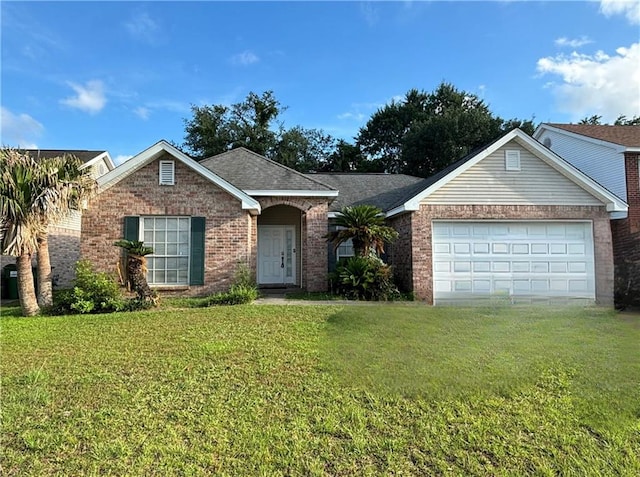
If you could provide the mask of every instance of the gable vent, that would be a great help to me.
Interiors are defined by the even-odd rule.
[[[160,161],[159,166],[159,185],[175,185],[175,168],[174,161]]]
[[[520,156],[520,150],[505,150],[505,171],[521,171]]]

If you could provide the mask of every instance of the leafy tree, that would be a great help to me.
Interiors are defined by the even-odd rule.
[[[273,124],[284,109],[271,91],[267,91],[260,95],[250,92],[243,102],[237,103],[230,106],[218,105],[192,106],[192,118],[185,121],[185,140],[182,146],[197,159],[201,159],[215,155],[237,147],[245,147],[259,154],[265,155],[274,148],[276,141],[276,134],[272,129]]]
[[[381,172],[383,171],[376,162],[368,160],[360,148],[358,144],[351,144],[341,139],[335,144],[335,149],[328,157],[326,162],[322,165],[320,170],[324,172]]]
[[[392,100],[391,103],[377,110],[362,129],[361,128],[356,142],[363,152],[368,155],[371,161],[376,165],[372,168],[382,172],[402,172],[405,168],[401,158],[403,147],[404,138],[414,123],[424,120],[427,115],[427,103],[429,99],[429,94],[412,88],[401,101]]]
[[[366,257],[374,253],[380,255],[384,250],[384,245],[393,241],[398,237],[398,233],[391,227],[384,225],[384,217],[380,209],[371,205],[356,205],[358,206],[345,207],[338,213],[335,222],[337,229],[328,233],[326,237],[336,248],[344,241],[351,239],[353,243],[354,252],[356,256]]]
[[[613,125],[621,126],[625,126],[640,125],[640,116],[634,116],[631,118],[627,118],[626,115],[620,114],[613,123]],[[602,123],[602,115],[591,115],[593,116],[582,118],[577,124],[584,125],[610,125],[610,123]]]
[[[314,129],[305,129],[299,126],[287,130],[281,129],[278,140],[272,154],[272,159],[286,166],[301,172],[319,171],[327,163],[332,152],[335,148],[335,139],[329,135],[320,130]]]
[[[516,127],[520,127],[531,135],[534,130],[533,120],[525,120],[513,119],[506,121],[492,113],[484,102],[474,94],[459,90],[449,83],[442,83],[431,93],[411,89],[401,101],[394,101],[377,111],[360,131],[357,140],[362,150],[386,172],[400,172],[425,177],[430,176],[479,147],[494,140],[504,133]]]

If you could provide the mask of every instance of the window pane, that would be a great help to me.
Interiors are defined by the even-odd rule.
[[[189,254],[190,232],[190,218],[182,217],[148,217],[141,219],[142,233],[146,245],[152,246],[154,250],[153,254],[147,257],[147,279],[152,285],[173,284],[188,284],[189,278]]]

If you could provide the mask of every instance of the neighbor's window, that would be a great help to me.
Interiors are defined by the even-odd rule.
[[[352,239],[348,239],[340,244],[336,250],[336,260],[338,261],[342,258],[354,257],[354,253]]]
[[[145,245],[153,247],[154,251],[152,255],[147,256],[147,281],[153,285],[185,285],[189,283],[190,233],[190,217],[143,217],[141,221],[140,233]]]

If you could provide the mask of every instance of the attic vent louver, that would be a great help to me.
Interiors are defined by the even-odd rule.
[[[521,171],[520,156],[520,150],[505,150],[505,171]]]
[[[174,161],[160,161],[159,166],[159,185],[175,185],[174,165]]]

